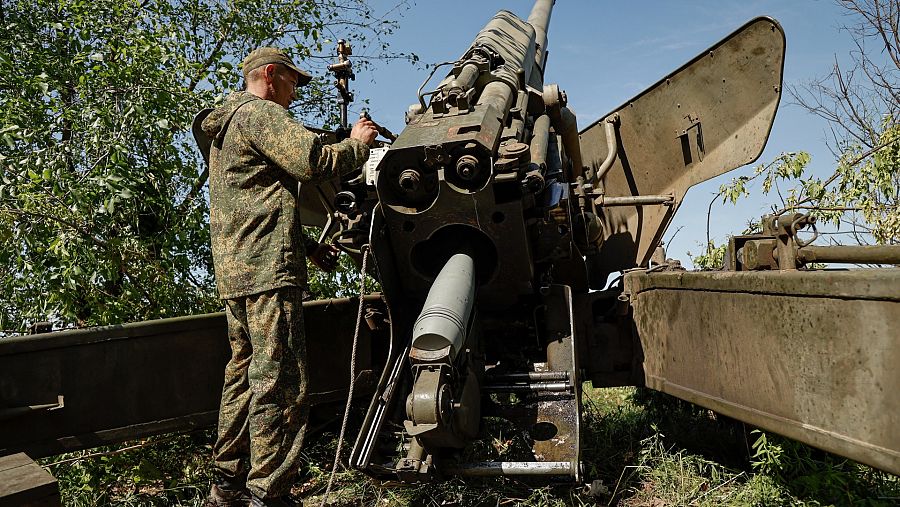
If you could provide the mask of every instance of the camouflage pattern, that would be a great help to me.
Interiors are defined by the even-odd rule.
[[[274,63],[283,65],[295,71],[298,75],[298,80],[297,85],[300,86],[307,84],[311,81],[312,77],[309,73],[299,68],[281,49],[273,47],[261,47],[250,52],[245,58],[242,63],[242,74],[246,82],[249,72],[264,65]]]
[[[239,483],[245,478],[249,491],[261,499],[287,495],[297,476],[309,409],[307,401],[307,350],[304,333],[301,288],[287,287],[226,301],[226,312],[232,355],[226,367],[218,427],[218,438],[214,447],[215,466],[229,479]]]
[[[297,475],[308,412],[305,337],[302,310],[302,291],[306,283],[306,251],[316,244],[303,236],[298,207],[299,183],[317,183],[356,169],[367,161],[369,150],[364,143],[351,139],[325,147],[316,135],[304,128],[280,105],[245,92],[233,93],[201,123],[204,131],[213,141],[210,156],[210,229],[217,288],[225,303],[232,357],[226,367],[214,460],[221,474],[236,482],[245,481],[250,492],[262,499],[286,495]]]
[[[241,297],[280,287],[305,285],[307,275],[302,231],[297,204],[299,183],[317,183],[351,171],[365,163],[370,149],[363,143],[352,138],[333,145],[323,145],[317,136],[291,117],[290,113],[275,102],[261,99],[247,92],[238,92],[227,97],[223,105],[212,112],[202,123],[203,131],[214,140],[210,155],[210,222],[212,249],[217,287],[220,297],[226,299]]]

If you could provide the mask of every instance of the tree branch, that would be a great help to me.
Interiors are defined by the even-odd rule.
[[[206,73],[211,64],[216,60],[229,36],[234,24],[233,10],[230,16],[229,16],[227,24],[212,50],[201,64],[195,75],[191,80],[188,86],[188,92],[193,92]]]
[[[92,234],[89,230],[82,228],[70,221],[52,215],[36,212],[27,211],[15,208],[1,207],[0,212],[7,212],[15,215],[28,216],[54,221],[67,227],[83,235],[88,238],[97,245],[103,247],[109,246],[109,243],[105,240]]]

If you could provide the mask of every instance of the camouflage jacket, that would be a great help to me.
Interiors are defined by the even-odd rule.
[[[323,145],[317,136],[291,117],[289,112],[274,102],[261,99],[247,92],[236,92],[227,97],[223,105],[211,112],[202,124],[203,131],[213,140],[209,163],[210,227],[213,259],[218,292],[222,299],[231,299],[285,286],[306,286],[306,254],[298,207],[298,183],[317,183],[358,168],[368,159],[369,148],[363,143],[352,138],[333,145]]]

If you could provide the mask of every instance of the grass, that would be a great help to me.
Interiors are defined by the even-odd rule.
[[[377,483],[354,471],[341,471],[336,478],[329,506],[438,506],[442,507],[509,506],[551,507],[560,506],[614,505],[634,507],[746,505],[763,506],[800,505],[897,505],[900,500],[900,478],[828,454],[774,435],[752,431],[741,424],[659,393],[635,388],[592,389],[586,384],[583,397],[584,415],[582,456],[587,485],[533,483],[516,479],[451,480],[440,483],[414,486],[391,483]],[[84,457],[99,450],[54,457],[41,462],[59,479],[65,505],[201,505],[212,478],[210,459],[213,431],[148,439],[144,447],[102,456]],[[306,466],[292,492],[310,505],[320,505],[336,445],[334,435],[326,433],[325,437],[316,437],[305,451]],[[514,451],[517,435],[506,433],[503,438],[489,438],[477,443],[485,450],[500,456]]]
[[[211,458],[211,445],[214,438],[214,430],[205,430],[200,432],[154,437],[138,442],[130,442],[120,446],[86,450],[43,459],[39,462],[58,479],[63,505],[76,507],[104,505],[132,506],[167,505],[201,506],[213,476]]]

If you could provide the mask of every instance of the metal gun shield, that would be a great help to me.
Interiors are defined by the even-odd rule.
[[[624,197],[674,194],[674,201],[671,206],[655,205],[607,207],[603,213],[604,239],[599,255],[594,256],[592,269],[598,274],[646,265],[689,187],[755,161],[760,156],[768,138],[781,96],[785,41],[782,27],[773,18],[761,17],[752,20],[692,60],[581,132],[580,139],[584,164],[596,173],[607,156],[606,118],[619,117],[615,130],[617,157],[604,177],[605,197]]]

